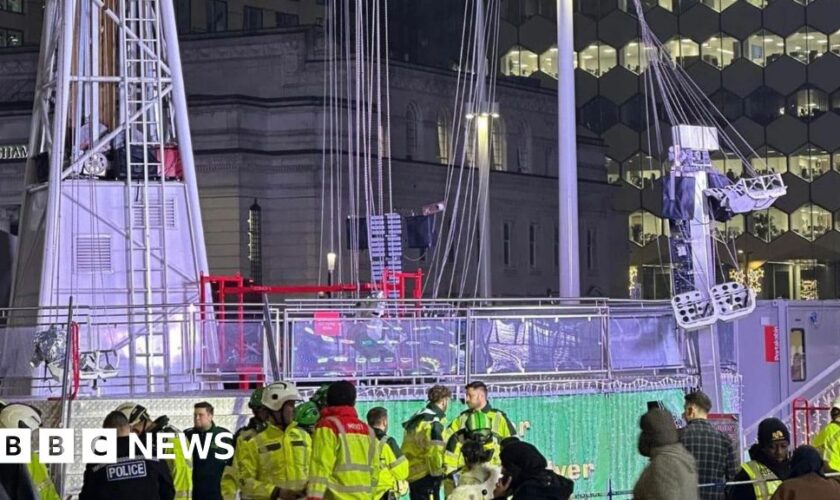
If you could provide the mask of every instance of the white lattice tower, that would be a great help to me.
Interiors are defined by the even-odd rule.
[[[123,379],[128,393],[168,390],[196,359],[184,330],[186,309],[163,309],[159,305],[197,303],[199,275],[208,271],[174,12],[172,0],[46,0],[26,176],[18,259],[13,285],[13,307],[41,307],[39,324],[59,322],[47,309],[66,306],[70,297],[82,308],[92,308],[93,324],[111,323],[106,327],[82,326],[81,351],[113,350],[122,361],[117,376]],[[24,374],[28,355],[21,360],[0,363],[0,375]],[[14,352],[27,352],[24,340]],[[31,320],[18,317],[17,325]]]

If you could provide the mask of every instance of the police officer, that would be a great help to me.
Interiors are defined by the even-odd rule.
[[[259,387],[253,391],[249,399],[248,405],[251,410],[253,415],[245,426],[238,429],[234,435],[234,449],[238,448],[239,444],[247,437],[251,437],[257,432],[265,427],[265,423],[268,418],[268,410],[262,406],[261,399],[265,387]],[[234,455],[228,462],[223,472],[221,480],[221,491],[224,500],[236,500],[239,489],[239,475],[236,467]]]
[[[10,404],[3,403],[0,413],[0,428],[12,429],[27,428],[34,432],[41,427],[41,415],[37,410],[27,405],[14,403]],[[27,471],[33,486],[42,500],[60,500],[58,493],[49,476],[47,467],[41,463],[39,453],[34,449],[27,465]]]
[[[293,497],[302,492],[305,487],[308,476],[308,463],[311,450],[311,442],[307,432],[293,425],[295,403],[300,400],[300,396],[294,384],[285,382],[275,382],[266,387],[263,392],[260,405],[268,410],[268,418],[264,427],[250,436],[242,438],[235,452],[234,463],[239,475],[239,483],[243,498],[265,500]]]
[[[175,498],[175,491],[170,473],[167,466],[153,458],[138,457],[134,459],[129,459],[129,436],[131,432],[128,419],[121,412],[113,411],[106,418],[102,427],[117,429],[117,462],[110,464],[88,464],[85,470],[83,484],[78,500],[171,500]]]
[[[179,430],[173,426],[169,425],[169,419],[165,415],[152,420],[146,408],[136,403],[127,402],[122,404],[115,410],[123,414],[127,419],[132,432],[143,436],[150,434],[150,440],[154,445],[156,441],[154,434],[160,432],[180,434]],[[177,436],[171,439],[174,448],[167,451],[174,455],[175,459],[167,459],[163,461],[169,468],[175,489],[175,498],[182,500],[191,500],[193,484],[191,458],[185,456],[180,440]]]

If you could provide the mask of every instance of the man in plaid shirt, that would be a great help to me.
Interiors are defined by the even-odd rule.
[[[700,391],[685,394],[684,417],[687,423],[686,427],[681,430],[680,441],[695,459],[699,478],[699,484],[720,483],[731,480],[737,472],[738,466],[735,457],[733,444],[727,436],[713,427],[707,420],[707,416],[712,407],[711,401],[707,395]],[[700,488],[700,499],[705,500],[725,500],[725,490],[722,484],[720,486]]]

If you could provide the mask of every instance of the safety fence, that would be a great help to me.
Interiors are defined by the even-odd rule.
[[[539,381],[558,377],[607,379],[696,372],[694,345],[675,325],[669,306],[663,303],[576,299],[572,300],[544,299],[540,300],[456,301],[349,301],[343,300],[295,301],[273,304],[169,304],[128,307],[74,307],[0,310],[0,395],[60,395],[67,349],[74,355],[68,375],[81,395],[187,392],[202,389],[245,388],[251,383],[275,377],[315,383],[340,376],[371,383],[412,383],[420,378],[462,382],[478,377],[489,380]]]

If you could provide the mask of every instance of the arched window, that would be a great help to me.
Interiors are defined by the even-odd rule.
[[[406,114],[406,157],[409,159],[417,158],[419,139],[419,125],[420,121],[419,117],[419,113],[415,104],[411,103],[408,107]]]
[[[448,115],[446,111],[442,110],[438,112],[436,123],[436,131],[437,153],[438,161],[442,164],[448,164],[450,157],[450,131]]]
[[[491,169],[496,170],[506,170],[506,145],[505,128],[503,120],[500,118],[493,118],[491,121]]]

